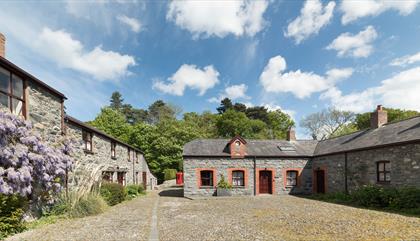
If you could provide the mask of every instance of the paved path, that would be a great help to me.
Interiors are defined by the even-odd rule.
[[[213,198],[205,200],[190,200],[181,197],[182,190],[169,189],[159,192],[153,192],[146,196],[113,207],[104,214],[85,218],[63,221],[14,236],[10,240],[152,240],[172,241],[205,240],[420,240],[420,219],[382,212],[360,209],[289,196],[232,197],[228,198]]]
[[[63,220],[51,225],[44,226],[37,229],[31,230],[14,236],[7,240],[33,240],[37,241],[60,240],[72,240],[95,241],[122,240],[126,241],[137,240],[148,240],[151,227],[152,211],[158,198],[157,192],[150,192],[145,196],[137,198],[133,200],[121,203],[111,208],[104,213],[99,215],[77,219]]]

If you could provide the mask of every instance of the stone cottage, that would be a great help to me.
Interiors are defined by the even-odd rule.
[[[76,163],[74,172],[69,174],[71,181],[68,186],[80,186],[85,181],[98,181],[102,179],[113,182],[117,182],[123,185],[130,184],[142,184],[149,189],[154,188],[157,180],[150,171],[143,154],[140,150],[106,134],[76,119],[65,114],[64,105],[66,98],[63,94],[17,66],[5,58],[5,38],[0,32],[0,111],[7,111],[32,122],[35,130],[41,134],[43,140],[52,143],[56,143],[64,137],[69,137],[76,141],[75,159]]]
[[[420,187],[420,116],[405,120],[387,124],[387,112],[379,105],[371,115],[371,128],[343,136],[320,141],[312,140],[296,140],[294,130],[289,130],[286,140],[246,140],[238,136],[231,139],[209,139],[195,140],[186,144],[183,151],[184,165],[184,195],[188,197],[215,195],[216,186],[222,175],[233,186],[232,195],[282,194],[297,193],[302,194],[351,191],[360,186],[370,184],[395,187],[410,186]]]

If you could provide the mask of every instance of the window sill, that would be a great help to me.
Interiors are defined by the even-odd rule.
[[[247,187],[243,186],[232,186],[233,189],[244,189]]]
[[[117,157],[111,157],[111,159],[116,160],[117,160]]]
[[[87,154],[93,155],[95,153],[92,151],[88,150],[84,150],[84,153]]]
[[[215,189],[215,187],[213,186],[201,186],[198,188],[203,189]]]

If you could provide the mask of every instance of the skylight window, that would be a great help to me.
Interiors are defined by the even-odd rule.
[[[297,149],[293,146],[279,146],[279,148],[281,151],[288,152],[295,152],[296,150]]]

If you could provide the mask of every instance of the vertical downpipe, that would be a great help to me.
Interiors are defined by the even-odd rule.
[[[256,156],[254,156],[253,160],[254,172],[254,176],[253,174],[254,178],[253,178],[254,180],[254,196],[256,196]]]
[[[344,169],[345,185],[345,193],[348,194],[348,172],[347,174],[348,170],[348,156],[346,151],[344,154],[345,160],[343,161],[345,161],[344,165],[345,171]]]

